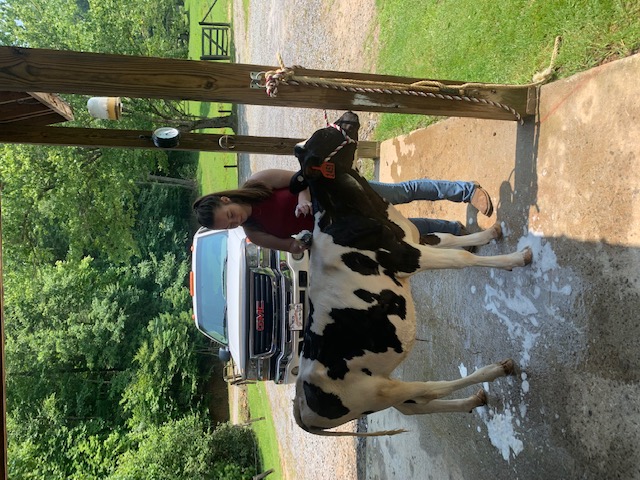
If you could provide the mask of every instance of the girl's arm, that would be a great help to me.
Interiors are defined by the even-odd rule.
[[[296,217],[304,216],[308,215],[312,215],[312,207],[310,190],[308,188],[298,193],[298,205],[296,206],[295,213]]]
[[[273,189],[287,188],[295,172],[277,169],[267,169],[255,173],[248,179],[252,181],[258,181]],[[298,194],[298,205],[294,213],[298,217],[302,215],[308,215],[312,214],[311,199],[309,189],[306,189]],[[276,247],[267,247],[271,249]]]
[[[260,182],[273,189],[278,189],[288,187],[295,172],[278,169],[267,169],[255,173],[248,179],[251,181],[255,181]]]
[[[254,228],[243,226],[244,229],[251,242],[259,246],[272,249],[291,252],[292,253],[302,253],[306,248],[303,243],[291,237],[287,238],[281,238]]]

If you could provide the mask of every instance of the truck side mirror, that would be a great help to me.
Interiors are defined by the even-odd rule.
[[[230,361],[231,357],[230,352],[227,348],[221,347],[218,352],[219,359],[223,362],[227,362]]]

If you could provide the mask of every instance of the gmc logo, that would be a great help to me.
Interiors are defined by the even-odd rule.
[[[257,301],[256,304],[256,330],[260,332],[264,331],[265,327],[264,314],[264,301]]]

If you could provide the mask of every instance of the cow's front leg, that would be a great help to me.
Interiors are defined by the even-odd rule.
[[[488,267],[499,268],[510,270],[515,267],[521,267],[531,263],[533,255],[531,249],[528,247],[519,252],[515,252],[510,254],[491,256],[479,256],[463,250],[450,248],[446,249],[434,248],[426,245],[416,246],[420,251],[420,270],[441,269],[458,269],[468,267]],[[410,275],[416,272],[413,272],[406,275]]]

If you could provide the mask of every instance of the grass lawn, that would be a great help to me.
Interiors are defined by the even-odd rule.
[[[609,59],[628,55],[640,47],[640,3],[636,0],[569,0],[547,1],[515,0],[441,0],[437,2],[426,2],[422,0],[376,0],[380,25],[380,51],[377,66],[378,73],[425,78],[480,82],[522,84],[530,82],[533,74],[548,67],[556,35],[561,35],[563,40],[556,63],[558,77],[565,77],[588,69]],[[384,114],[374,135],[381,140],[407,133],[434,121],[433,117]]]
[[[224,166],[236,166],[237,154],[214,152],[200,152],[197,173],[197,179],[201,194],[238,187],[237,168],[225,168]],[[207,16],[213,0],[185,0],[185,7],[189,14],[189,59],[199,59],[202,52],[202,27],[198,24],[207,15],[206,22],[230,22],[230,0],[217,0],[216,5]],[[219,116],[218,110],[224,110],[232,108],[230,104],[225,104],[189,101],[187,105],[190,114],[206,117]],[[206,129],[197,133],[235,133],[230,129]]]
[[[252,419],[264,417],[264,420],[257,421],[251,424],[252,428],[258,439],[260,456],[264,471],[274,468],[274,472],[268,477],[273,479],[282,478],[282,474],[280,462],[279,448],[269,402],[264,383],[257,383],[248,386],[247,392],[250,415]]]

